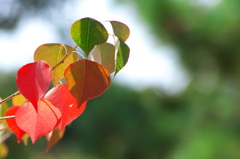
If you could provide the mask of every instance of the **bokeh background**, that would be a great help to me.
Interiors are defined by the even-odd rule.
[[[74,45],[69,35],[69,29],[72,23],[78,19],[85,17],[90,17],[100,20],[118,20],[128,25],[132,33],[127,43],[131,50],[129,62],[125,68],[117,75],[109,89],[100,97],[89,101],[87,108],[84,113],[67,128],[66,133],[62,140],[47,153],[44,152],[46,142],[43,136],[33,145],[29,142],[28,147],[16,142],[15,135],[9,138],[4,142],[9,148],[7,159],[70,159],[171,159],[240,159],[240,73],[240,0],[234,0],[105,0],[99,1],[84,0],[0,0],[0,95],[3,99],[16,91],[15,76],[17,69],[28,62],[32,62],[33,51],[42,43],[56,42]]]

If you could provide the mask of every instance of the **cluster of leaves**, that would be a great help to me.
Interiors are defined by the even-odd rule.
[[[47,151],[63,136],[66,126],[79,116],[83,112],[87,105],[87,101],[99,96],[109,87],[111,80],[110,74],[113,74],[112,78],[124,67],[128,60],[130,49],[125,43],[129,35],[129,28],[123,23],[116,21],[109,21],[112,27],[113,33],[110,35],[102,23],[92,18],[83,18],[73,23],[70,30],[71,37],[77,45],[73,47],[63,44],[54,43],[39,45],[34,54],[34,62],[25,65],[20,68],[17,73],[16,82],[19,91],[15,93],[8,98],[1,101],[2,107],[8,99],[12,99],[13,106],[0,110],[6,115],[0,119],[6,119],[6,124],[16,136],[18,142],[30,136],[33,144],[40,136],[46,135],[48,142]],[[109,36],[114,38],[114,44],[108,43]],[[51,80],[54,87],[49,90]],[[77,51],[78,46],[82,50],[81,53]],[[6,128],[2,131],[9,131]]]

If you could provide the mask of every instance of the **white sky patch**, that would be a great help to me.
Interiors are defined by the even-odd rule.
[[[121,83],[126,84],[135,88],[140,89],[148,87],[161,87],[169,93],[176,93],[184,89],[189,81],[188,77],[179,64],[176,52],[175,50],[169,47],[163,46],[157,43],[152,34],[143,23],[139,19],[132,5],[116,5],[110,0],[103,0],[99,1],[93,0],[83,0],[81,1],[76,1],[75,4],[71,0],[71,5],[66,5],[61,14],[66,16],[66,25],[70,25],[75,21],[81,18],[90,17],[100,21],[107,20],[116,20],[125,23],[130,29],[130,36],[126,43],[130,48],[131,51],[129,60],[127,64],[116,76],[115,80]],[[14,32],[9,34],[0,31],[0,69],[10,70],[8,69],[17,69],[26,63],[33,62],[33,54],[39,45],[51,42],[57,43],[60,41],[53,37],[57,37],[52,29],[50,24],[48,25],[42,21],[37,19],[33,20],[23,22],[19,25],[20,27]]]

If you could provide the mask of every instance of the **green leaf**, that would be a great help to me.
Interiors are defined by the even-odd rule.
[[[5,103],[0,104],[0,117],[3,117],[5,113],[9,106],[8,106],[7,102],[3,102]],[[0,102],[2,100],[0,97]]]
[[[114,76],[125,66],[128,60],[130,51],[129,47],[123,42],[121,40],[118,48],[116,63],[116,68]]]
[[[93,61],[97,62],[102,65],[108,70],[110,74],[114,72],[115,70],[115,46],[109,43],[103,43],[105,44],[97,45],[95,46],[91,53],[93,60]]]
[[[88,57],[89,54],[96,44],[97,45],[101,44],[107,41],[108,37],[108,33],[104,26],[99,22],[94,19],[90,18],[83,18],[73,23],[71,27],[71,34],[72,38],[79,47],[83,50],[87,57]]]
[[[68,52],[72,51],[73,48],[71,46],[60,44],[55,43],[51,43],[49,44],[44,44],[38,47],[35,52],[34,55],[34,61],[38,61],[42,60],[46,62],[51,67],[53,67],[62,60],[62,59]],[[61,64],[53,70],[51,71],[53,84],[54,84],[55,87],[63,76],[64,70],[69,64],[74,62],[78,60],[78,56],[76,53],[72,53],[63,61],[65,62]]]
[[[113,29],[114,35],[118,37],[120,41],[121,41],[125,42],[128,38],[130,34],[130,30],[127,25],[126,25],[123,23],[116,21],[110,21],[111,24]]]

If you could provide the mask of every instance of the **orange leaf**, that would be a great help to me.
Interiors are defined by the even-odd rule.
[[[64,56],[73,49],[71,46],[55,43],[52,43],[48,44],[44,44],[38,47],[35,52],[34,55],[34,61],[38,61],[42,60],[49,64],[52,68],[54,66],[61,61]],[[63,61],[65,62],[61,64],[53,70],[51,71],[52,75],[52,80],[55,87],[63,76],[64,70],[68,64],[75,62],[77,59],[78,61],[78,56],[76,53],[72,53]]]
[[[56,128],[49,134],[47,136],[48,143],[46,148],[45,150],[46,152],[50,150],[50,148],[51,148],[61,139],[62,139],[63,136],[65,132],[65,128],[62,132],[58,126],[57,128]]]
[[[110,77],[109,73],[107,69],[101,65],[95,62],[89,60],[83,59],[84,60],[79,60],[74,63],[70,64],[65,70],[64,75],[66,81],[69,87],[69,89],[72,94],[76,99],[78,102],[78,106],[79,108],[82,104],[82,103],[88,100],[99,96],[107,89],[110,84]]]

